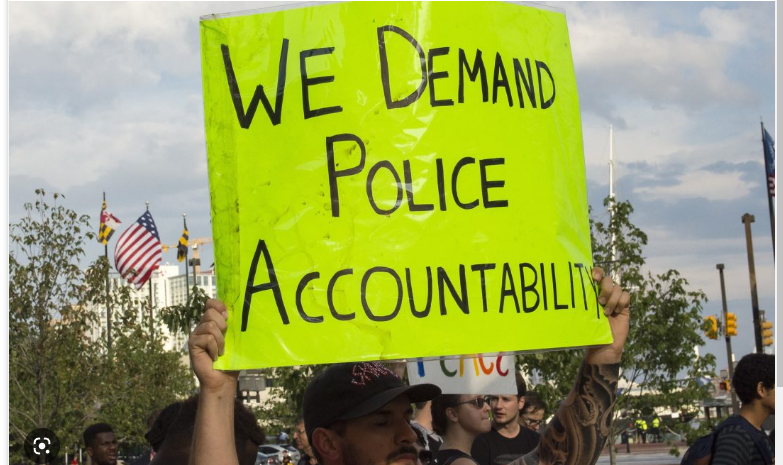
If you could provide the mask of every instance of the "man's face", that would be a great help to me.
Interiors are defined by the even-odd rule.
[[[503,426],[518,420],[519,412],[524,405],[524,398],[521,398],[515,395],[501,395],[492,398],[492,410],[494,418],[493,420],[496,425]]]
[[[773,414],[775,413],[775,389],[774,385],[771,389],[764,388],[762,383],[759,383],[759,387],[758,392],[761,397],[761,401],[762,405],[766,408]]]
[[[415,465],[418,457],[418,452],[414,446],[417,437],[410,424],[412,411],[408,397],[404,395],[396,398],[377,411],[362,417],[346,421],[345,434],[341,437],[342,445],[342,461],[344,465]]]
[[[106,432],[97,434],[93,440],[91,446],[87,448],[88,455],[90,455],[95,465],[115,465],[117,462],[117,456],[118,444],[113,432]]]
[[[312,453],[306,432],[304,422],[300,422],[296,424],[293,434],[294,444],[296,448],[304,451],[308,455],[312,456]]]
[[[520,423],[527,428],[534,431],[538,431],[543,420],[544,414],[544,410],[538,409],[533,411],[529,411],[521,414],[521,419]]]

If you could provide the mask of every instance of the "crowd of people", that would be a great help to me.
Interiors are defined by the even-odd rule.
[[[301,453],[297,465],[465,465],[588,464],[595,463],[610,432],[609,428],[616,391],[621,357],[629,326],[629,295],[596,268],[594,277],[600,288],[599,300],[609,321],[614,341],[609,345],[587,349],[573,389],[545,426],[547,407],[535,393],[528,393],[523,379],[517,378],[517,392],[498,395],[441,393],[440,387],[430,384],[406,385],[398,375],[377,362],[333,364],[308,384],[303,401],[303,416],[297,420],[291,437]],[[202,319],[189,338],[191,364],[200,384],[200,393],[184,401],[171,404],[151,419],[147,437],[152,449],[135,464],[255,465],[259,446],[266,440],[254,416],[235,398],[238,372],[214,370],[213,363],[223,351],[228,314],[222,301],[209,300]],[[774,444],[759,428],[768,415],[774,412],[774,356],[755,354],[743,358],[736,368],[734,384],[744,406],[737,416],[747,422],[752,429],[734,424],[718,429],[712,464],[768,464],[767,457],[774,457]],[[117,460],[117,442],[109,424],[91,425],[83,434],[88,456],[95,465],[115,465]]]

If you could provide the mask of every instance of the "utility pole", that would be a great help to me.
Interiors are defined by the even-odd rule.
[[[726,344],[729,379],[731,388],[730,389],[733,413],[736,414],[739,412],[739,405],[733,385],[733,377],[734,371],[732,355],[733,354],[731,346],[730,337],[727,330],[724,330]],[[719,271],[721,290],[724,322],[728,322],[728,312],[724,278],[724,264],[717,264],[716,267]]]
[[[756,349],[757,353],[763,353],[763,348],[761,335],[759,307],[758,300],[753,249],[751,228],[750,224],[756,220],[754,216],[747,213],[742,216],[742,221],[745,227],[750,282],[753,320],[755,340]]]

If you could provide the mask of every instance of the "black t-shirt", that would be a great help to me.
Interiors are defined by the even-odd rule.
[[[454,449],[446,449],[444,450],[439,450],[435,457],[435,465],[447,465],[460,458],[466,458],[478,464],[475,459],[461,451]]]
[[[474,442],[471,449],[471,456],[481,465],[505,465],[534,450],[537,446],[540,438],[539,434],[521,426],[517,436],[513,438],[508,438],[502,435],[494,429],[477,437]]]
[[[763,431],[758,430],[739,415],[740,420],[746,423],[745,428],[741,425],[730,425],[720,429],[715,440],[711,464],[716,465],[765,465],[765,461],[761,452],[756,444],[756,440],[765,448],[768,455],[774,458],[774,446],[771,441]],[[754,432],[755,440],[748,429]]]

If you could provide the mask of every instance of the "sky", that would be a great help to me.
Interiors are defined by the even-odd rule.
[[[609,127],[613,128],[616,197],[631,202],[635,210],[631,221],[647,233],[646,270],[656,275],[675,268],[690,282],[690,289],[706,292],[705,316],[722,312],[717,263],[724,263],[729,311],[737,313],[739,335],[731,341],[737,359],[753,350],[750,281],[742,214],[755,215],[752,232],[759,305],[774,322],[775,276],[760,127],[761,120],[775,139],[775,10],[773,2],[560,2],[550,4],[566,12],[581,107],[589,202],[597,219],[607,220],[601,204],[609,189]],[[211,237],[208,181],[200,67],[199,16],[266,7],[280,2],[121,3],[117,2],[9,2],[9,221],[14,224],[24,213],[23,204],[33,200],[35,187],[66,195],[63,205],[91,216],[96,230],[102,195],[105,191],[110,210],[127,226],[143,213],[147,200],[164,243],[175,244],[182,231],[182,213],[187,213],[190,238]],[[727,365],[723,339],[706,343],[699,352],[716,354],[719,370]],[[97,241],[88,248],[85,266],[104,251]],[[202,247],[202,265],[212,264],[212,248]],[[168,251],[163,260],[176,263],[174,251]]]

